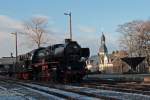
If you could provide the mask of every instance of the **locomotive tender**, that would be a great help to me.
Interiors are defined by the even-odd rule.
[[[46,47],[41,47],[30,52],[26,54],[18,56],[20,57],[19,61],[17,65],[16,71],[18,78],[23,79],[30,79],[46,81],[68,82],[79,81],[81,81],[85,74],[86,68],[85,70],[86,65],[86,61],[90,54],[89,48],[81,48],[81,46],[75,41],[70,40],[72,39],[65,39],[65,43],[63,44],[56,44]]]

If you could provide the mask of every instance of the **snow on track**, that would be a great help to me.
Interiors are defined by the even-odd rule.
[[[63,90],[51,88],[43,86],[32,84],[26,83],[22,83],[20,84],[24,84],[28,86],[29,86],[40,89],[52,92],[64,95],[77,100],[101,100],[99,98],[91,97],[83,95],[77,94],[78,93],[68,92]]]
[[[131,93],[120,92],[108,90],[97,89],[84,87],[72,86],[65,85],[63,86],[61,85],[60,87],[59,85],[55,87],[62,88],[63,87],[65,89],[76,90],[82,92],[94,94],[99,96],[103,96],[110,97],[123,100],[150,100],[150,96],[146,95]]]
[[[36,100],[31,97],[24,97],[23,94],[17,92],[13,90],[8,90],[7,88],[3,88],[3,90],[0,90],[0,100]],[[0,88],[2,88],[1,86]]]
[[[32,89],[19,85],[15,83],[0,82],[0,100],[66,100],[46,93],[42,92]]]
[[[0,85],[0,89],[3,90],[7,90],[7,88],[5,88],[1,86]]]
[[[52,95],[42,92],[29,88],[25,87],[26,88],[30,90],[38,93],[46,96],[49,97],[50,100],[65,100],[65,99],[57,97],[57,96]]]

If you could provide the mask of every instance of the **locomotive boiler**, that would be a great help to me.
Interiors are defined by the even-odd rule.
[[[26,73],[28,78],[24,78],[26,79],[31,78],[31,79],[49,81],[66,82],[81,81],[85,74],[86,59],[88,58],[90,53],[89,48],[83,48],[75,41],[69,40],[71,39],[66,39],[64,44],[56,44],[46,47],[39,48],[31,52],[26,54],[26,58],[25,56],[23,62],[25,62],[29,65],[25,65],[25,64],[21,66],[26,66],[26,72],[24,73],[20,75],[20,72],[19,73],[20,76],[22,76]],[[33,70],[31,71],[28,70],[29,68]]]

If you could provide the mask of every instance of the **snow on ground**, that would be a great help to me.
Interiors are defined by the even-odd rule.
[[[65,100],[65,99],[57,97],[57,96],[52,95],[42,92],[29,88],[25,87],[28,89],[35,92],[39,93],[48,97],[49,97],[49,100]]]
[[[19,85],[15,84],[16,83],[12,84],[3,82],[0,81],[0,100],[64,100],[64,99],[51,95],[50,95],[46,93],[42,92],[32,89]]]
[[[0,87],[0,91],[5,90],[6,90],[8,89],[1,86]]]
[[[38,88],[44,90],[57,93],[62,94],[66,96],[68,96],[72,98],[74,98],[80,100],[101,100],[98,98],[90,97],[82,95],[75,93],[65,91],[58,89],[51,88],[43,86],[33,84],[29,84],[27,83],[24,85],[28,85],[29,86]],[[23,84],[25,83],[21,83]]]
[[[85,92],[85,93],[89,93],[101,96],[113,97],[114,98],[120,99],[123,100],[121,99],[126,100],[150,100],[150,96],[146,95],[138,94],[134,93],[130,93],[120,92],[108,90],[96,89],[92,88],[82,87],[72,86],[64,85],[63,88],[70,89],[78,89],[78,91]]]
[[[31,97],[27,97],[23,96],[24,95],[15,91],[7,90],[3,90],[1,91],[0,92],[0,100],[35,100],[35,99]]]
[[[35,99],[30,99],[24,98],[20,96],[0,96],[0,100],[33,100]]]
[[[74,90],[75,89],[81,92],[93,94],[100,96],[103,96],[115,98],[123,100],[150,100],[150,96],[146,95],[139,94],[133,93],[117,92],[118,91],[104,90],[91,88],[83,87],[74,86],[62,85],[55,85],[56,87],[61,88]],[[57,89],[50,88],[42,86],[31,84],[25,84],[33,87],[35,87],[46,90],[51,91],[53,91],[59,93],[64,94],[68,96],[70,96],[74,98],[80,98],[81,100],[85,99],[86,100],[90,99],[88,100],[92,100],[91,98],[87,98],[83,96],[79,95],[75,93],[67,92]]]

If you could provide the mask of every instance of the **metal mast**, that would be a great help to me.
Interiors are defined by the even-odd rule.
[[[64,13],[64,15],[68,15],[69,17],[69,24],[70,28],[69,26],[70,32],[70,38],[72,41],[72,21],[71,16],[71,12],[67,13]]]
[[[16,51],[16,64],[18,60],[18,50],[17,43],[18,45],[17,40],[17,32],[13,33],[10,33],[14,35],[15,35],[15,39]]]

